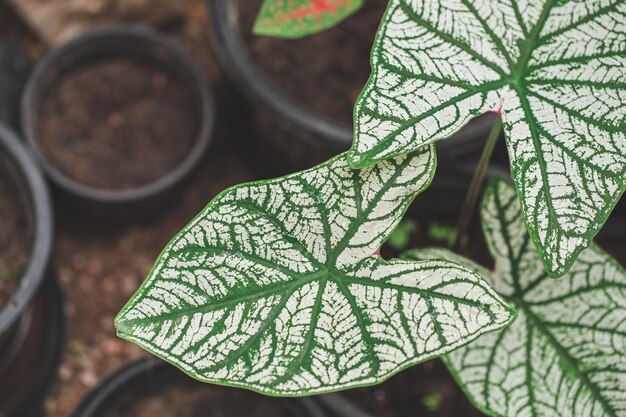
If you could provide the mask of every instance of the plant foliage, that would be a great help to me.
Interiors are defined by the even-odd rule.
[[[497,111],[502,115],[513,176],[530,234],[542,257],[547,271],[552,277],[564,274],[602,226],[626,187],[626,23],[626,4],[623,0],[535,1],[507,0],[391,0],[372,51],[373,73],[355,108],[355,143],[349,155],[349,161],[353,167],[363,167],[451,136],[472,118],[486,111]]]
[[[361,8],[363,0],[265,0],[255,23],[253,30],[255,34],[287,38],[298,38],[318,32],[333,26]]]
[[[482,207],[482,222],[488,246],[496,261],[496,270],[490,281],[499,293],[515,306],[518,312],[517,320],[505,330],[488,334],[446,356],[447,364],[468,396],[478,407],[491,415],[500,417],[523,416],[615,417],[626,416],[626,271],[603,250],[594,245],[583,251],[568,273],[558,280],[548,277],[525,229],[520,206],[514,189],[502,180],[498,180],[487,190]],[[416,260],[443,258],[462,263],[483,276],[489,273],[484,269],[445,250],[416,250],[408,253],[406,258]]]
[[[217,197],[166,247],[146,281],[116,318],[118,334],[174,364],[201,381],[247,388],[273,395],[303,395],[377,383],[405,367],[449,351],[510,322],[513,312],[480,277],[465,267],[442,260],[419,262],[395,259],[387,262],[375,253],[398,224],[411,200],[430,183],[435,167],[434,149],[430,146],[359,171],[349,168],[345,153],[307,171],[272,180],[234,186]]]

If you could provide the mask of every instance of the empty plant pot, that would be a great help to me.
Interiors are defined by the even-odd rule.
[[[311,399],[294,399],[267,397],[245,390],[201,383],[184,374],[174,367],[158,359],[149,358],[131,364],[112,375],[86,397],[75,411],[72,417],[219,417],[232,416],[261,417],[322,417],[326,416]]]
[[[253,34],[250,29],[261,6],[262,0],[206,0],[212,21],[212,39],[225,72],[240,91],[250,99],[260,142],[250,146],[256,146],[255,153],[268,159],[271,166],[279,166],[281,173],[314,165],[337,153],[348,149],[352,142],[352,106],[370,74],[370,50],[381,18],[387,4],[386,0],[365,1],[362,9],[333,28],[297,40],[266,37]],[[493,117],[488,115],[472,122],[457,135],[438,144],[441,158],[458,158],[468,156],[479,150],[493,123]]]
[[[141,217],[160,210],[172,197],[179,185],[200,161],[212,137],[215,109],[212,91],[199,64],[178,45],[152,30],[131,26],[115,26],[94,31],[69,42],[51,53],[38,64],[26,88],[22,103],[22,127],[29,143],[48,176],[57,187],[95,213],[109,217]]]
[[[12,132],[0,124],[0,393],[0,415],[11,417],[36,416],[41,405],[54,380],[64,342],[64,321],[60,296],[55,280],[48,271],[53,231],[53,219],[49,196],[45,182],[36,165],[24,146]]]

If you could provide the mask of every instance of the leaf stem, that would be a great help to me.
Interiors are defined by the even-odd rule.
[[[474,212],[483,181],[499,136],[501,131],[502,125],[501,117],[498,117],[495,121],[491,131],[488,137],[479,160],[471,182],[457,222],[456,231],[451,247],[452,251],[458,251],[463,237],[465,234],[471,218]]]

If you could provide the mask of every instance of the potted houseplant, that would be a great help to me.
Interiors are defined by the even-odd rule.
[[[58,188],[93,214],[124,220],[130,218],[143,218],[162,209],[176,192],[177,186],[199,163],[212,137],[215,111],[212,92],[199,64],[178,45],[150,29],[131,26],[113,26],[92,31],[73,40],[50,53],[37,65],[26,88],[22,103],[22,128],[27,139],[47,175]]]
[[[460,2],[452,7],[445,2],[390,0],[372,50],[372,73],[355,106],[353,148],[315,167],[279,178],[235,186],[221,193],[167,245],[144,283],[116,318],[117,333],[202,381],[279,396],[305,396],[373,385],[425,360],[441,357],[468,398],[481,412],[498,417],[523,415],[620,416],[626,412],[626,329],[626,270],[592,241],[626,188],[626,143],[623,98],[626,84],[623,3],[565,2]],[[487,111],[497,115],[471,179],[448,248],[418,248],[389,261],[380,256],[380,249],[403,218],[413,199],[428,188],[437,168],[434,142],[450,137],[472,118]],[[492,270],[460,255],[490,162],[502,130],[510,158],[512,184],[501,178],[491,179],[480,203],[482,232],[496,267]],[[339,14],[338,2],[313,1],[315,12],[305,24],[328,23],[325,14]],[[264,12],[303,3],[295,0],[268,5]]]
[[[10,416],[38,416],[43,401],[54,381],[64,343],[64,319],[60,294],[55,278],[48,269],[53,233],[53,219],[48,190],[36,164],[16,135],[0,122],[0,388],[4,394],[0,397],[0,414]]]

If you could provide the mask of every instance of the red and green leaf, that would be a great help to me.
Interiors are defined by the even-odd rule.
[[[255,34],[287,38],[297,38],[321,31],[333,26],[355,12],[361,7],[363,0],[265,0],[255,23],[253,30]]]

